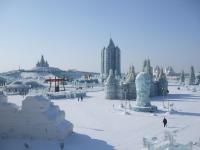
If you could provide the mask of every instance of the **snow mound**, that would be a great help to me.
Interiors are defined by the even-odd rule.
[[[43,96],[29,96],[22,102],[22,106],[20,110],[15,104],[9,103],[8,104],[7,99],[5,95],[1,94],[0,97],[0,116],[1,120],[0,125],[0,138],[17,138],[44,139],[59,139],[61,140],[65,138],[70,134],[72,133],[73,129],[73,125],[69,121],[65,120],[65,115],[64,111],[61,111],[58,106],[56,106],[49,100]]]

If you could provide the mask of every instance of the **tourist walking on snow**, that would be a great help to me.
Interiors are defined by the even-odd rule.
[[[83,96],[81,94],[81,101],[83,101]]]
[[[163,122],[165,128],[167,124],[167,119],[164,117]]]

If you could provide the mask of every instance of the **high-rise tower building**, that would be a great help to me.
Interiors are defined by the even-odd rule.
[[[115,75],[117,75],[121,76],[121,64],[120,51],[119,47],[115,46],[113,41],[111,38],[109,44],[107,48],[104,47],[101,53],[101,73],[103,78],[107,78],[109,74],[109,70],[113,69],[111,70],[113,71]]]

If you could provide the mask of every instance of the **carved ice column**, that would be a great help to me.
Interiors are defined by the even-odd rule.
[[[133,109],[136,111],[147,112],[152,112],[157,110],[157,107],[156,106],[152,106],[150,102],[150,97],[149,99],[150,94],[151,82],[151,78],[149,74],[144,72],[142,72],[138,74],[136,78],[136,91],[137,93],[136,104]]]
[[[105,85],[105,98],[108,99],[116,99],[118,98],[117,93],[118,84],[119,84],[113,73],[113,71],[114,70],[110,69],[108,78],[107,79]]]
[[[131,100],[136,98],[136,91],[135,82],[135,78],[136,74],[135,76],[134,66],[130,66],[129,72],[125,81],[126,86],[127,85],[128,90],[127,93],[128,91],[127,95],[127,99]]]

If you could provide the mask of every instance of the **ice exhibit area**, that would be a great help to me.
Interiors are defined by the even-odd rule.
[[[56,106],[49,100],[43,96],[27,96],[22,102],[22,106],[18,106],[12,103],[9,103],[6,96],[3,94],[0,95],[0,119],[1,117],[0,126],[0,137],[3,139],[13,138],[32,139],[60,139],[60,140],[64,139],[73,132],[73,125],[69,121],[65,120],[65,112],[60,110],[58,106]]]
[[[135,100],[135,99],[137,96],[135,80],[136,73],[135,72],[134,67],[135,66],[131,65],[128,74],[123,77],[121,77],[111,69],[107,78],[104,83],[105,85],[105,95],[106,99],[116,99],[123,100],[121,99]],[[145,72],[149,74],[150,78],[150,97],[165,95],[169,94],[168,93],[168,83],[167,78],[162,68],[158,72],[157,70],[156,75],[153,75],[153,68],[150,63],[150,61],[149,59],[145,59],[143,67],[143,72]]]
[[[199,109],[200,103],[200,86],[181,86],[173,81],[169,81],[169,94],[166,96],[160,96],[151,98],[151,104],[157,106],[159,111],[153,113],[137,112],[127,108],[128,115],[124,114],[125,109],[120,107],[121,103],[125,106],[126,101],[116,100],[108,101],[104,96],[104,91],[90,92],[86,93],[88,97],[84,98],[81,102],[76,99],[67,99],[53,100],[54,104],[59,106],[66,114],[65,118],[74,124],[72,125],[74,126],[72,135],[63,140],[64,146],[64,150],[108,150],[140,150],[144,148],[143,143],[143,138],[150,137],[156,137],[158,141],[164,134],[167,130],[171,133],[177,130],[175,138],[177,144],[186,145],[192,141],[192,150],[200,150],[200,146],[199,141],[200,135],[198,131],[200,131],[200,113]],[[0,139],[0,146],[1,150],[20,150],[24,149],[24,144],[25,142],[29,144],[31,150],[42,150],[46,149],[51,150],[55,150],[60,149],[59,145],[60,141],[56,140],[21,140]],[[22,105],[22,96],[10,95],[8,98],[8,102],[14,103],[21,108]],[[164,128],[162,123],[163,117],[166,117],[168,121],[167,127]],[[173,106],[173,113],[168,113],[168,103]],[[153,146],[157,147],[165,145],[167,141],[162,141],[156,145]],[[128,101],[133,107],[136,103],[136,101]],[[194,87],[197,92],[193,92]]]

